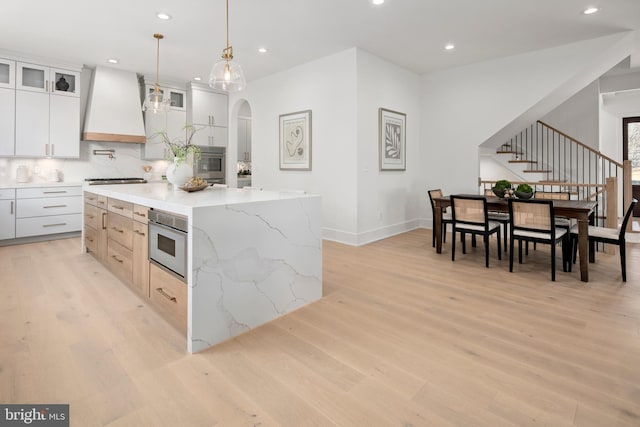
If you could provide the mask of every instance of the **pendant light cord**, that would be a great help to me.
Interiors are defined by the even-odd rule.
[[[228,9],[229,0],[226,0],[226,44],[227,50],[229,47],[229,7]]]
[[[160,41],[164,36],[161,34],[154,34],[154,38],[158,39],[157,40],[157,51],[156,72],[156,78],[155,83],[154,92],[159,92],[158,82],[159,74],[159,47]]]

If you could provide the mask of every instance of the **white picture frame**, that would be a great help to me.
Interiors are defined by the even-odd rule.
[[[379,167],[381,171],[402,171],[406,170],[406,114],[399,112],[383,108],[379,108]]]
[[[306,110],[297,112],[279,115],[279,163],[280,170],[287,170],[310,171],[312,167],[312,110]]]

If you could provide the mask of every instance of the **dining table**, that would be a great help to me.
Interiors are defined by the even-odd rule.
[[[589,281],[588,268],[589,243],[588,234],[588,226],[594,222],[594,213],[597,206],[597,201],[585,200],[553,200],[554,215],[576,219],[578,226],[578,247],[580,271],[581,280],[585,282]],[[451,201],[450,196],[437,197],[433,199],[435,215],[435,227],[436,253],[442,253],[442,213],[446,207],[451,206]],[[493,196],[486,196],[487,204],[488,209],[494,211],[508,212],[509,208],[508,199],[501,198]]]

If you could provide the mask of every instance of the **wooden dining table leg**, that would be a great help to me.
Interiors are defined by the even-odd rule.
[[[588,227],[589,223],[587,218],[579,218],[578,221],[578,245],[580,266],[580,270],[581,280],[585,282],[589,282],[588,275],[588,256],[589,252],[588,248],[589,244],[588,237]]]
[[[442,208],[439,203],[436,202],[435,209],[435,229],[431,232],[435,232],[436,242],[436,251],[439,255],[442,251]]]

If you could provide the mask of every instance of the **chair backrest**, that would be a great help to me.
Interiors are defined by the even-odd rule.
[[[534,194],[534,198],[540,199],[555,200],[570,200],[570,193],[568,192],[535,192]]]
[[[429,190],[427,191],[429,198],[432,210],[432,213],[435,213],[435,207],[433,199],[435,198],[439,198],[443,196],[442,190],[440,189],[432,189],[434,190]]]
[[[619,238],[620,240],[624,240],[627,226],[634,209],[634,208],[638,201],[637,199],[633,198],[627,211],[623,220],[620,231]]]
[[[485,196],[467,195],[452,195],[451,197],[452,212],[453,222],[468,224],[473,225],[479,225],[488,228],[488,221],[487,202]]]
[[[553,201],[544,199],[509,199],[509,211],[512,230],[520,230],[551,233],[552,237],[555,238],[555,230]]]

